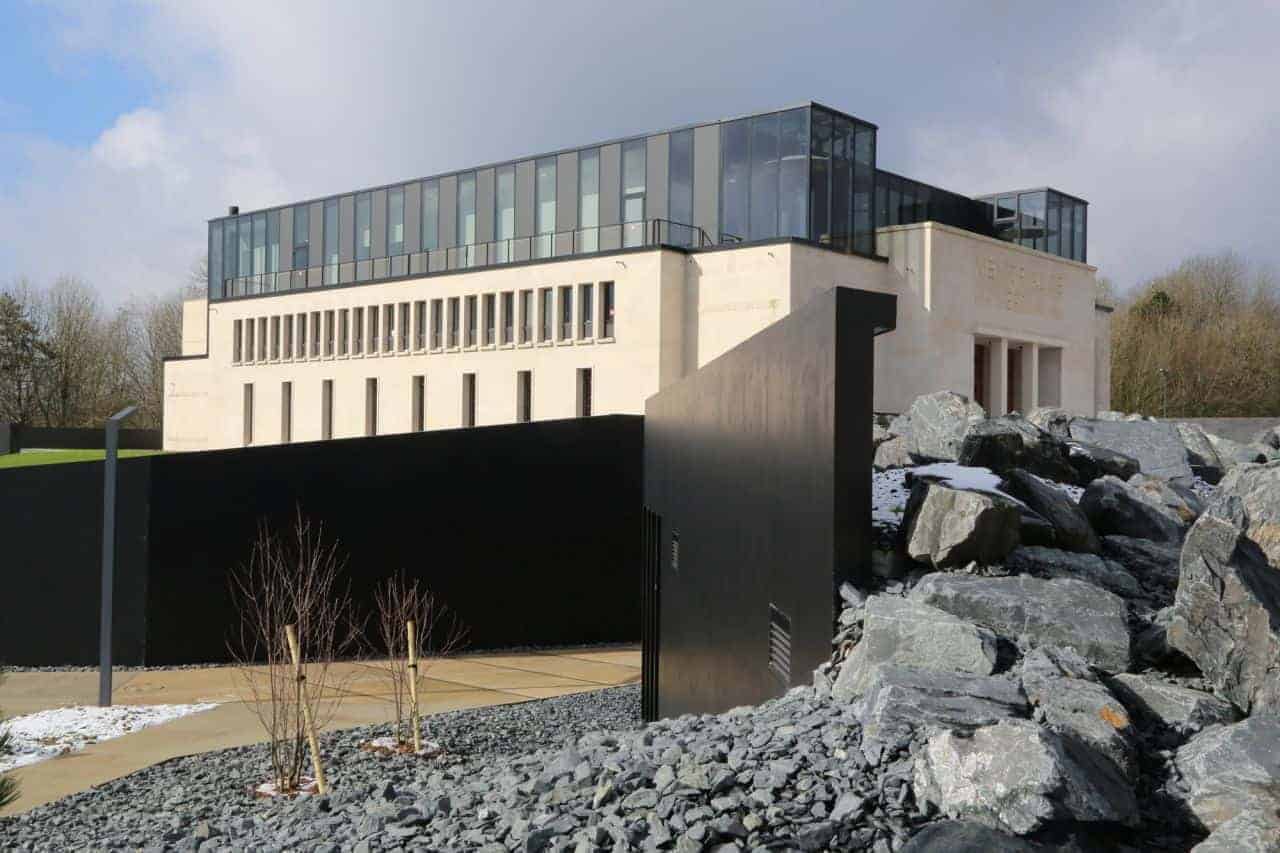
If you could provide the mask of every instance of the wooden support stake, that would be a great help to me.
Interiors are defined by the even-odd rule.
[[[414,750],[416,754],[421,752],[421,743],[417,689],[418,664],[417,659],[416,636],[416,625],[414,620],[408,620],[407,625],[409,690],[410,694],[410,711]]]
[[[306,691],[305,676],[301,663],[299,645],[294,624],[285,625],[286,636],[299,688],[299,698],[311,754],[314,778],[319,795],[327,793],[327,786],[321,761],[317,736]]]

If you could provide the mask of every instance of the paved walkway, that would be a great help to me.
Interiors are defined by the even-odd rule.
[[[17,769],[12,774],[20,783],[20,798],[2,813],[14,814],[125,775],[169,758],[260,742],[265,737],[247,697],[243,676],[230,666],[200,669],[116,672],[113,687],[113,701],[118,704],[179,704],[219,702],[215,709],[90,746],[81,751]],[[552,650],[513,654],[473,654],[431,662],[423,706],[424,713],[520,702],[638,682],[640,678],[640,651],[633,647]],[[50,708],[97,703],[97,672],[39,673],[11,672],[0,686],[0,707],[10,717]],[[393,712],[386,683],[370,665],[342,664],[333,673],[345,697],[335,718],[325,728],[336,729],[388,721]]]

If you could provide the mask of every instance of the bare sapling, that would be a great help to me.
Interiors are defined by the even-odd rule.
[[[426,689],[427,672],[434,662],[457,652],[465,643],[467,630],[454,611],[441,601],[439,597],[416,579],[409,583],[402,573],[387,577],[374,592],[379,622],[379,639],[386,656],[379,665],[386,681],[394,711],[393,737],[397,751],[423,753],[420,706]]]
[[[359,633],[348,585],[341,583],[345,563],[336,541],[326,539],[322,525],[305,517],[299,508],[291,529],[281,537],[263,521],[252,545],[248,560],[232,575],[231,594],[240,618],[237,635],[230,644],[230,651],[254,711],[267,736],[274,793],[292,794],[304,787],[304,770],[311,752],[312,781],[318,790],[324,787],[323,767],[311,733],[331,723],[346,693],[352,674],[335,669],[334,663],[353,654]]]

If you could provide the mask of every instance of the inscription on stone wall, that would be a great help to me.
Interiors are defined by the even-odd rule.
[[[1039,316],[1055,320],[1062,318],[1062,298],[1065,286],[1065,274],[1059,271],[1046,272],[1027,265],[1018,259],[1001,261],[992,256],[984,256],[977,259],[978,300],[980,305],[1006,310],[1012,313]]]

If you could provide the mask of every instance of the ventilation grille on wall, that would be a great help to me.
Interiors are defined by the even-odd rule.
[[[770,603],[769,614],[769,668],[788,686],[791,681],[791,621],[789,617]]]

